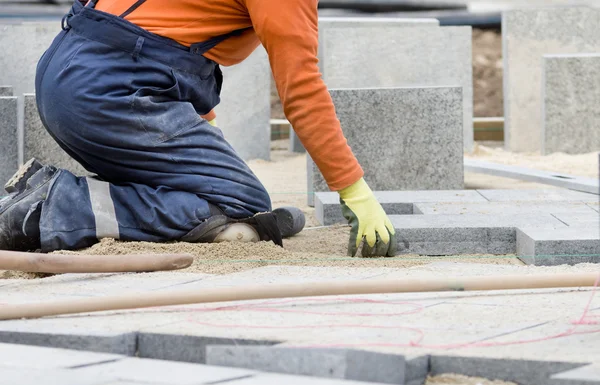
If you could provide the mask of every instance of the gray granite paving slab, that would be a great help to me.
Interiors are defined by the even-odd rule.
[[[578,228],[576,227],[585,227],[598,228],[600,225],[600,214],[594,210],[588,211],[562,212],[558,212],[553,215],[570,227]]]
[[[377,385],[377,383],[371,383],[333,379],[320,379],[301,376],[284,375],[276,374],[259,374],[259,375],[248,377],[233,381],[227,382],[228,385],[279,385],[283,384],[290,385],[361,385],[373,384]]]
[[[491,215],[502,214],[506,215],[514,213],[515,214],[528,213],[569,214],[596,215],[598,218],[598,213],[585,203],[575,202],[569,202],[565,203],[559,202],[548,202],[527,201],[523,202],[497,202],[475,203],[414,203],[414,214],[486,214]]]
[[[319,65],[328,89],[347,88],[399,87],[456,86],[462,88],[461,130],[460,137],[465,151],[470,151],[473,145],[473,104],[471,26],[439,27],[432,25],[398,24],[385,20],[378,22],[331,23],[320,24],[319,37]]]
[[[501,164],[475,159],[464,158],[464,168],[466,172],[472,172],[509,178],[537,183],[550,185],[593,194],[600,194],[599,182],[597,178],[590,178],[529,168],[518,166]]]
[[[502,18],[504,74],[505,122],[505,146],[512,151],[540,151],[542,138],[542,81],[543,55],[600,52],[600,35],[596,27],[600,22],[600,9],[588,7],[557,7],[549,8],[512,10],[504,12]]]
[[[0,86],[0,97],[9,97],[13,96],[13,91],[12,86]]]
[[[17,169],[19,160],[18,155],[18,102],[17,97],[5,97],[0,94],[0,163],[2,166],[0,169],[0,186],[4,186]],[[3,187],[0,195],[5,195]]]
[[[224,382],[256,374],[255,371],[233,368],[224,368],[220,367],[149,359],[126,358],[114,362],[110,362],[73,369],[73,371],[84,377],[106,376],[114,378],[118,380],[144,382],[185,385],[189,385]]]
[[[582,367],[576,368],[555,374],[551,378],[550,385],[600,385],[600,365],[587,365]]]
[[[474,190],[422,190],[418,191],[374,191],[374,195],[388,215],[405,215],[414,213],[413,206],[414,203],[439,202],[489,202],[480,194]],[[323,225],[328,225],[347,222],[342,216],[338,192],[320,192],[315,194],[315,215],[318,221]]]
[[[92,377],[82,376],[70,370],[62,369],[37,369],[30,367],[9,367],[0,365],[0,383],[8,385],[98,385],[107,385],[111,384],[120,385],[127,385],[125,384],[113,383],[109,377],[100,377],[96,376]],[[134,385],[145,385],[138,383]]]
[[[600,73],[598,69],[600,65],[600,53],[595,54],[557,55],[544,55],[542,102],[543,106],[542,125],[542,154],[549,154],[557,152],[572,154],[581,154],[600,151],[600,132],[598,125],[600,118]]]
[[[528,189],[524,190],[500,189],[482,189],[477,190],[482,196],[490,201],[495,202],[543,201],[583,202],[588,202],[593,203],[598,202],[598,195],[594,194],[568,190],[566,189]]]
[[[270,116],[270,105],[271,73],[268,57],[266,51],[261,45],[244,61],[238,65],[222,68],[224,78],[220,104],[215,108],[217,125],[222,131],[227,140],[244,160],[257,159],[270,160],[270,141],[271,137]]]
[[[11,367],[19,367],[37,369],[66,368],[71,368],[106,362],[111,362],[122,359],[125,356],[113,354],[96,353],[84,352],[72,350],[13,344],[0,343],[0,365]]]
[[[517,230],[517,253],[522,261],[528,264],[537,265],[546,265],[548,266],[566,264],[589,263],[600,263],[600,227],[587,226],[589,227],[555,229],[556,230],[524,228]]]
[[[372,189],[377,191],[406,190],[446,190],[463,188],[462,93],[460,87],[428,87],[424,88],[332,89],[330,91],[345,137],[365,172],[365,179]],[[309,197],[309,205],[313,205],[314,192],[330,190],[319,169],[308,155],[307,160],[307,189]]]

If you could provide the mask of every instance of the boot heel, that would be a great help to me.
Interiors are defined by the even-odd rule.
[[[27,180],[43,167],[43,164],[42,164],[34,158],[31,158],[30,160],[23,164],[4,186],[5,190],[10,194],[15,193],[20,193],[24,191],[26,187]]]

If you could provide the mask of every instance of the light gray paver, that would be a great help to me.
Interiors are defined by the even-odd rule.
[[[222,68],[224,81],[221,93],[221,102],[215,109],[217,116],[217,125],[222,131],[227,140],[243,160],[258,159],[270,160],[270,141],[271,137],[270,116],[270,101],[271,75],[269,61],[265,49],[260,45],[247,59],[238,65]]]
[[[345,137],[365,172],[365,179],[373,190],[439,190],[458,189],[463,187],[462,101],[461,89],[457,87],[428,87],[419,88],[339,89],[330,91]],[[307,160],[309,206],[313,204],[311,192],[330,191],[319,169],[309,156]]]
[[[544,265],[548,266],[564,264],[593,263],[600,263],[600,227],[596,226],[587,226],[589,227],[553,229],[555,230],[524,228],[517,230],[517,253],[520,259],[527,264],[536,265]]]
[[[112,383],[110,378],[102,377],[86,377],[78,374],[71,370],[65,369],[34,369],[30,367],[12,367],[0,366],[0,380],[3,384],[18,385],[109,385],[127,385],[129,384]],[[144,384],[136,383],[135,385],[146,385]]]
[[[475,203],[414,203],[414,214],[426,214],[430,215],[441,214],[486,214],[490,215],[503,214],[544,213],[555,214],[559,213],[572,215],[574,213],[585,215],[594,215],[598,218],[598,213],[585,203],[573,202],[548,202],[527,201],[523,202],[497,202]]]
[[[90,175],[79,163],[72,158],[63,150],[60,147],[47,131],[43,125],[38,112],[35,94],[24,94],[24,130],[23,134],[24,142],[24,162],[33,157],[45,164],[50,164],[57,167],[69,170],[77,175]]]
[[[10,178],[18,168],[18,102],[17,97],[4,97],[0,95],[0,163],[2,166],[0,169],[0,186],[3,186]],[[4,195],[4,188],[0,195]]]
[[[552,172],[534,169],[511,165],[507,165],[468,158],[464,160],[464,167],[465,171],[510,178],[537,183],[550,185],[593,194],[599,194],[600,189],[598,179]]]
[[[405,360],[403,356],[368,352],[356,350],[334,349],[306,348],[273,347],[239,346],[207,346],[207,363],[213,365],[245,368],[271,372],[309,376],[395,384],[402,384],[405,380]]]
[[[567,190],[565,189],[548,189],[504,190],[484,189],[482,190],[477,190],[483,197],[493,202],[514,202],[537,201],[552,201],[575,202],[589,202],[593,203],[598,202],[598,195],[576,191]]]
[[[334,379],[322,379],[299,376],[275,374],[261,374],[254,376],[240,379],[226,383],[229,385],[283,385],[281,384],[290,385],[368,385],[372,384],[375,385],[382,384],[369,382],[362,382]]]
[[[465,151],[471,151],[473,144],[473,134],[472,35],[472,27],[437,27],[434,23],[423,25],[414,22],[406,23],[389,21],[385,19],[378,22],[321,22],[319,30],[319,65],[328,89],[349,88],[447,86],[456,86],[462,89],[462,106],[461,140],[464,144]]]
[[[505,146],[512,151],[540,151],[542,138],[542,81],[543,55],[600,52],[600,35],[597,27],[600,23],[600,9],[584,7],[557,7],[551,8],[511,10],[503,13],[502,22],[504,70],[505,126]]]
[[[13,91],[12,86],[0,86],[0,97],[2,97],[13,96]]]
[[[551,385],[600,385],[600,365],[589,365],[572,369],[551,376]]]
[[[600,118],[600,65],[600,53],[596,54],[560,55],[544,55],[543,87],[542,146],[541,151],[543,155],[558,152],[573,154],[579,154],[600,151],[600,132],[598,125]]]

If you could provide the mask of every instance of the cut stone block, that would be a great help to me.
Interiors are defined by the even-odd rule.
[[[0,97],[2,97],[13,96],[13,91],[12,86],[0,86]]]
[[[63,368],[71,368],[105,362],[119,360],[125,356],[120,355],[85,352],[63,349],[0,343],[0,366],[34,368],[40,369]]]
[[[548,213],[550,214],[563,213],[571,214],[576,213],[584,215],[594,215],[598,218],[598,213],[585,203],[571,202],[564,203],[560,202],[546,202],[527,201],[523,202],[508,202],[464,203],[414,203],[414,214],[427,214],[431,215],[440,214],[484,214],[493,215],[502,214],[539,213]]]
[[[289,145],[289,151],[291,152],[300,153],[304,153],[307,151],[306,150],[301,142],[299,138],[293,129],[290,130]]]
[[[401,355],[382,354],[356,350],[308,348],[266,347],[244,346],[207,346],[207,364],[221,366],[247,368],[263,371],[317,377],[333,378],[392,384],[403,384],[406,376],[405,369],[405,358]]]
[[[280,342],[276,341],[265,341],[227,338],[209,337],[202,337],[187,335],[163,334],[141,332],[138,337],[138,351],[139,357],[146,358],[203,364],[207,363],[206,348],[209,345],[273,345]]]
[[[515,202],[538,201],[552,201],[575,202],[591,202],[593,203],[598,202],[598,195],[563,189],[536,189],[514,190],[503,190],[486,189],[482,190],[477,190],[483,197],[492,202]]]
[[[542,91],[543,55],[600,52],[600,32],[597,27],[600,22],[600,9],[589,7],[557,7],[551,8],[513,10],[504,12],[502,19],[504,74],[505,120],[505,146],[512,151],[522,152],[540,151],[542,147]]]
[[[600,365],[597,364],[593,365],[589,365],[569,370],[556,374],[551,377],[551,385],[600,385]]]
[[[517,254],[522,261],[530,265],[549,266],[566,264],[571,265],[582,263],[600,263],[600,227],[563,228],[551,230],[543,229],[522,228],[517,231]]]
[[[289,385],[368,385],[381,385],[378,383],[369,383],[353,381],[333,379],[312,378],[303,376],[299,376],[276,374],[259,374],[259,375],[247,377],[227,382],[227,385],[280,385],[284,384]]]
[[[14,95],[18,96],[27,93],[31,93],[35,92],[35,75],[38,62],[40,58],[61,30],[61,26],[60,19],[52,21],[12,23],[4,23],[0,24],[0,59],[0,84],[10,84],[13,88]]]
[[[1,195],[5,195],[3,186],[11,177],[18,168],[18,102],[17,97],[0,97],[0,163],[2,166],[0,169],[0,187],[2,191]]]
[[[146,382],[163,384],[192,385],[231,381],[235,379],[255,375],[255,371],[231,368],[226,368],[194,364],[147,359],[133,358],[126,358],[116,361],[84,367],[72,370],[82,376],[89,377],[101,376],[104,377],[111,377],[123,381]]]
[[[437,191],[425,190],[423,191],[373,191],[376,198],[388,215],[408,215],[414,213],[413,204],[423,202],[470,202],[474,203],[479,202],[484,203],[489,202],[484,198],[475,190],[443,190]],[[318,221],[323,225],[329,225],[337,223],[347,223],[341,212],[341,210],[338,192],[320,192],[315,194],[316,198],[315,203],[315,214]]]
[[[397,232],[398,248],[398,254],[445,255],[474,254],[490,254],[499,255],[516,253],[517,248],[516,229],[522,227],[527,227],[548,229],[563,228],[567,226],[549,214],[486,215],[469,214],[465,215],[419,215],[389,216]]]
[[[24,142],[24,162],[33,157],[45,164],[49,164],[61,168],[66,169],[77,175],[90,175],[79,163],[68,155],[56,142],[50,135],[42,123],[38,112],[35,94],[24,94],[24,130],[23,134]]]
[[[19,368],[0,366],[0,371],[3,384],[18,385],[38,385],[42,384],[47,385],[147,385],[142,383],[131,384],[117,383],[110,382],[112,378],[102,377],[84,377],[74,371],[66,369],[34,369],[26,367]]]
[[[567,226],[576,228],[579,227],[596,228],[600,227],[600,215],[594,210],[587,211],[558,212],[553,214],[556,218],[566,224]]]
[[[457,27],[437,27],[433,25],[420,25],[414,22],[404,23],[394,23],[385,19],[379,22],[363,22],[359,20],[355,22],[334,22],[320,23],[319,34],[319,62],[324,81],[329,89],[348,88],[452,86],[462,87],[462,105],[461,142],[464,138],[464,151],[471,151],[473,144],[473,94],[472,71],[472,28],[463,26]]]
[[[464,171],[469,172],[482,173],[487,175],[491,175],[527,181],[537,183],[550,185],[593,194],[599,194],[600,187],[597,179],[540,170],[511,165],[500,164],[473,159],[464,159]]]
[[[439,20],[434,18],[404,18],[388,17],[384,18],[380,17],[319,17],[319,30],[323,31],[329,28],[354,28],[377,27],[401,27],[424,26],[435,27],[440,25]]]
[[[330,91],[345,137],[365,172],[365,179],[372,189],[377,191],[396,190],[447,190],[463,188],[462,96],[460,87],[428,87],[422,88],[339,89]],[[309,205],[313,205],[314,192],[330,191],[316,164],[308,155],[307,178],[309,197]]]
[[[600,150],[600,132],[598,125],[600,121],[600,69],[600,54],[582,54],[578,55],[550,55],[544,56],[543,87],[542,99],[543,103],[542,130],[542,154],[548,154],[558,152],[573,154],[589,153]]]
[[[223,132],[225,137],[243,160],[257,159],[270,160],[270,143],[271,139],[270,112],[271,71],[267,53],[263,47],[259,46],[247,59],[238,65],[222,68],[223,76],[223,87],[221,93],[221,102],[215,109],[217,116],[217,125]]]

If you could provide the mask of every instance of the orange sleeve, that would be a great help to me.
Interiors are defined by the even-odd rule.
[[[285,114],[303,144],[323,175],[331,190],[338,191],[358,181],[363,175],[363,171],[347,143],[336,115],[333,102],[319,71],[317,55],[318,43],[318,21],[317,0],[245,0],[255,31],[267,52],[279,95],[282,102]]]

